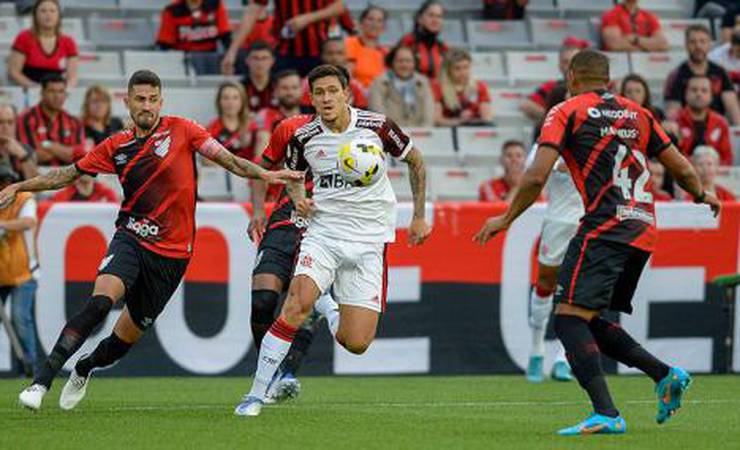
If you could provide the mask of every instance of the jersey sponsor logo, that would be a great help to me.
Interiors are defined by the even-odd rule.
[[[357,128],[367,128],[374,129],[381,128],[384,121],[381,119],[361,118],[357,120],[356,125]]]
[[[192,42],[195,41],[200,41],[214,38],[218,36],[218,29],[215,25],[205,26],[198,25],[194,26],[180,26],[179,33],[183,40]]]
[[[593,107],[587,108],[587,113],[591,118],[598,119],[604,117],[610,119],[627,119],[636,120],[638,112],[625,109],[619,110],[609,110],[605,109],[603,110]]]
[[[102,270],[109,265],[109,264],[113,259],[115,255],[116,254],[111,254],[103,258],[98,268],[98,272]]]
[[[126,225],[126,229],[133,231],[136,235],[141,237],[145,239],[150,237],[154,237],[158,236],[159,232],[159,226],[153,223],[149,223],[148,219],[137,220],[130,216]]]
[[[405,146],[401,138],[394,130],[389,128],[388,131],[388,136],[394,143],[399,149],[403,149]]]
[[[618,205],[616,217],[621,221],[626,220],[638,220],[650,224],[654,224],[654,215],[648,211],[634,206]]]
[[[124,153],[118,153],[114,158],[115,164],[118,165],[123,165],[127,164],[128,160],[128,156]]]
[[[350,183],[347,183],[344,179],[340,174],[335,172],[336,173],[332,173],[321,175],[318,180],[317,187],[321,189],[342,189],[352,187]]]
[[[308,220],[306,218],[302,217],[297,214],[297,211],[293,210],[292,212],[291,210],[290,222],[298,228],[307,228],[308,224]]]
[[[151,326],[154,321],[152,318],[148,317],[144,317],[141,322],[141,323],[144,328],[149,328],[147,327]]]
[[[173,137],[169,136],[162,141],[156,141],[155,144],[156,148],[154,153],[161,158],[164,158],[169,151],[172,138]]]
[[[622,139],[637,139],[639,135],[639,130],[632,128],[615,128],[611,126],[603,127],[600,129],[601,137],[608,136],[616,136]]]

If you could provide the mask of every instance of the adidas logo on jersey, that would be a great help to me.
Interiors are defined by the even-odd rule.
[[[157,141],[154,143],[156,147],[154,153],[161,158],[164,158],[169,151],[172,137],[168,136],[164,141]]]

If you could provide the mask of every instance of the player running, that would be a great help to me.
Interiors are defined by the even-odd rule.
[[[92,296],[83,309],[69,319],[42,369],[31,385],[20,393],[19,400],[23,406],[35,410],[39,408],[57,373],[85,341],[96,327],[104,321],[114,304],[123,299],[125,306],[110,336],[102,340],[93,353],[78,360],[59,398],[60,407],[66,410],[73,408],[83,399],[92,369],[108,366],[121,359],[154,322],[181,281],[191,256],[195,230],[196,180],[195,151],[237,175],[273,183],[302,179],[302,174],[289,171],[269,172],[246,160],[236,157],[210,136],[202,127],[187,119],[159,115],[162,107],[161,80],[152,71],[142,70],[133,74],[129,81],[126,103],[135,127],[115,134],[97,146],[76,163],[8,187],[0,193],[0,206],[21,192],[57,189],[71,184],[79,177],[86,174],[110,173],[117,174],[125,195],[116,223],[117,230],[100,265]]]
[[[543,370],[545,347],[545,335],[552,308],[552,295],[555,290],[558,271],[570,241],[576,233],[579,221],[583,214],[582,200],[568,172],[567,166],[561,157],[556,164],[545,185],[547,191],[548,203],[541,231],[538,255],[538,278],[530,297],[529,324],[532,335],[532,345],[525,379],[531,382],[540,382],[544,381]],[[558,342],[558,350],[551,373],[552,378],[559,381],[569,381],[573,379],[562,345]],[[536,144],[528,156],[526,167],[531,166],[534,161],[537,149]]]
[[[396,124],[382,115],[349,107],[348,71],[334,66],[322,65],[311,71],[308,78],[312,101],[318,115],[307,119],[303,116],[285,120],[278,126],[269,152],[285,152],[287,167],[296,170],[307,170],[314,181],[313,197],[307,200],[304,183],[294,182],[286,187],[300,217],[310,218],[300,248],[298,260],[280,316],[272,325],[262,342],[252,388],[235,410],[235,414],[245,416],[259,416],[269,386],[299,327],[315,307],[327,320],[328,326],[338,343],[354,354],[363,354],[374,339],[380,314],[385,306],[386,270],[385,249],[395,236],[396,199],[387,175],[369,187],[352,187],[345,183],[336,166],[339,149],[344,144],[359,138],[371,140],[389,154],[407,163],[409,167],[414,207],[413,219],[409,228],[409,241],[412,246],[423,243],[431,232],[424,218],[425,186],[425,167],[420,152]],[[331,289],[338,303],[326,296],[319,297]]]
[[[560,156],[564,159],[585,205],[585,214],[575,237],[570,243],[559,274],[554,299],[556,305],[554,324],[557,335],[565,347],[574,375],[591,400],[595,412],[577,425],[558,431],[562,436],[597,433],[624,433],[627,425],[612,402],[601,364],[602,353],[630,367],[636,367],[655,380],[658,400],[657,423],[663,423],[681,407],[681,397],[691,383],[690,374],[678,367],[670,367],[649,353],[618,325],[600,317],[603,310],[632,313],[631,300],[641,273],[654,248],[656,236],[654,206],[647,163],[648,157],[657,157],[685,191],[692,195],[695,202],[709,205],[716,216],[721,206],[715,197],[703,191],[699,179],[691,165],[673,145],[651,113],[628,99],[608,92],[609,60],[603,53],[585,49],[573,58],[568,73],[568,85],[573,98],[554,107],[547,116],[539,140],[539,147],[533,164],[524,174],[520,188],[506,213],[501,216],[489,218],[474,239],[483,245],[500,231],[504,230],[537,199],[554,165]]]

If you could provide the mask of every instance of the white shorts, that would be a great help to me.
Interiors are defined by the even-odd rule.
[[[293,275],[307,275],[316,283],[322,294],[331,288],[334,299],[338,304],[362,307],[378,312],[383,312],[385,308],[387,281],[387,264],[385,254],[387,244],[382,242],[374,243],[355,242],[307,234],[301,242],[299,255]]]
[[[564,259],[566,251],[570,242],[578,230],[579,224],[569,222],[553,220],[546,218],[543,223],[539,248],[538,261],[542,264],[547,266],[556,267],[560,266]]]

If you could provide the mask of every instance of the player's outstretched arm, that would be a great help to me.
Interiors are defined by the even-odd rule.
[[[508,209],[503,215],[489,218],[478,233],[474,236],[474,240],[482,245],[486,243],[498,233],[506,229],[525,211],[538,199],[554,165],[558,159],[560,153],[554,148],[547,145],[539,145],[533,163],[524,173],[519,187]]]
[[[269,184],[283,184],[287,181],[292,180],[303,180],[304,173],[289,170],[269,171],[252,162],[234,155],[214,139],[209,139],[198,151],[201,155],[214,162],[235,175],[246,178],[261,180]]]
[[[721,207],[721,203],[712,195],[705,192],[703,188],[700,180],[695,170],[691,164],[684,156],[674,145],[670,145],[667,149],[661,152],[658,156],[659,161],[663,164],[666,169],[676,181],[682,189],[691,195],[696,203],[700,203],[707,204],[711,209],[715,217],[719,214]]]
[[[409,228],[409,245],[420,245],[429,237],[431,230],[425,219],[426,171],[425,165],[420,151],[414,147],[408,153],[404,159],[409,168],[409,177],[412,193],[414,209],[412,222]]]
[[[59,168],[53,169],[43,175],[39,175],[30,179],[8,186],[0,192],[0,208],[12,201],[18,192],[33,192],[58,189],[72,184],[81,174],[74,165],[70,165]]]

